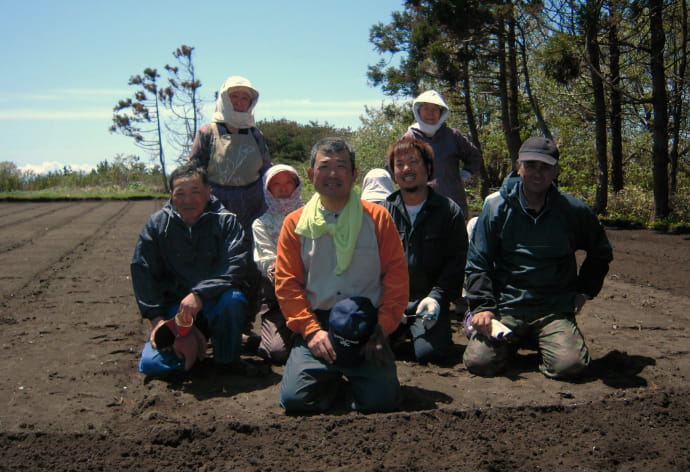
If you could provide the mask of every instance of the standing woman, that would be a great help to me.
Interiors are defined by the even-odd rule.
[[[229,211],[237,215],[247,238],[251,239],[252,232],[251,227],[253,221],[266,211],[262,182],[262,176],[271,163],[269,152],[263,135],[255,125],[253,110],[258,101],[259,93],[246,78],[233,75],[225,81],[219,91],[212,122],[200,128],[192,145],[189,160],[196,161],[202,167],[206,168],[213,193]]]
[[[413,113],[416,120],[408,129],[404,136],[419,139],[429,144],[432,148],[434,155],[434,173],[435,177],[429,184],[437,193],[450,198],[461,207],[465,220],[469,219],[468,206],[464,183],[479,172],[482,158],[479,150],[457,129],[449,127],[445,122],[450,111],[449,107],[440,94],[432,89],[419,95],[413,102]]]

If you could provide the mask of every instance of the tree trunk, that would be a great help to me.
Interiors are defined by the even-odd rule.
[[[608,186],[607,135],[606,110],[604,85],[600,65],[600,56],[598,39],[600,11],[596,1],[588,1],[585,23],[586,39],[586,45],[590,69],[592,89],[594,100],[595,128],[595,146],[597,165],[597,185],[593,210],[598,214],[605,214],[607,206]]]
[[[611,182],[613,192],[620,192],[624,187],[623,159],[622,142],[622,96],[620,88],[620,47],[618,35],[618,22],[620,18],[618,12],[618,0],[611,0],[609,6],[609,52],[610,84],[611,88],[610,95],[610,118],[611,140]]]
[[[516,161],[521,143],[518,115],[517,75],[515,52],[515,32],[514,19],[511,9],[505,18],[504,24],[499,27],[498,39],[499,87],[501,100],[502,120],[503,128],[511,161]]]
[[[525,85],[525,89],[533,111],[538,127],[541,129],[543,136],[553,141],[554,139],[548,126],[545,121],[538,102],[535,96],[533,95],[532,90],[528,65],[528,54],[526,48],[526,42],[523,33],[521,42],[520,53]]]
[[[170,190],[168,184],[167,176],[166,172],[165,161],[163,150],[162,138],[160,118],[159,105],[159,100],[158,93],[154,93],[155,97],[156,119],[157,123],[158,143],[158,149],[159,161],[161,165],[161,170],[163,181],[165,191],[168,192]]]
[[[516,157],[521,144],[520,129],[521,129],[519,117],[519,78],[516,39],[516,25],[514,13],[514,7],[510,0],[509,1],[511,5],[506,23],[508,27],[508,63],[509,67],[508,72],[508,101],[509,107],[511,142],[517,143],[517,149],[515,152]]]
[[[679,148],[681,140],[681,124],[684,123],[687,117],[683,109],[684,100],[684,96],[683,92],[687,86],[686,72],[687,68],[688,24],[688,20],[687,1],[681,1],[681,17],[677,20],[681,25],[680,51],[677,54],[679,55],[673,81],[671,113],[671,118],[673,125],[671,133],[670,170],[669,174],[670,182],[670,193],[675,194],[677,190],[677,178],[679,154]]]
[[[665,36],[663,26],[663,0],[649,0],[650,24],[650,67],[652,79],[652,102],[654,117],[652,126],[653,130],[653,171],[655,210],[654,218],[658,220],[668,216],[670,212],[669,203],[668,168],[668,154],[667,141],[668,127],[666,83],[664,65],[664,58]]]
[[[464,104],[467,120],[468,127],[472,143],[478,148],[481,154],[482,152],[477,125],[472,104],[471,93],[471,82],[469,72],[470,65],[468,60],[463,61],[462,74],[462,84],[464,96]],[[480,167],[480,176],[481,180],[480,185],[480,195],[483,200],[488,194],[488,189],[489,189],[487,173],[483,158]]]

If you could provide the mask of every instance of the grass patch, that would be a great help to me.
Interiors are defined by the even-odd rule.
[[[124,189],[117,187],[95,188],[51,188],[35,191],[22,191],[0,192],[0,200],[9,201],[45,201],[68,200],[119,200],[142,199],[153,199],[168,198],[169,194],[146,190]]]

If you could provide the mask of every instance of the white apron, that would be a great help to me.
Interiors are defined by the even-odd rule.
[[[218,129],[218,125],[214,122],[211,127],[214,137],[214,144],[207,168],[209,181],[219,186],[246,186],[256,181],[260,176],[260,171],[263,166],[263,158],[251,130],[246,134],[234,134],[230,133],[220,136]]]

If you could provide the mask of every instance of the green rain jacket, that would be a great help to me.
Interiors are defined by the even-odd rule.
[[[486,199],[469,245],[466,268],[466,288],[469,307],[472,312],[491,311],[498,315],[509,315],[524,319],[535,319],[551,313],[573,313],[575,294],[582,293],[594,298],[600,291],[612,258],[612,249],[603,227],[591,209],[582,201],[561,191],[554,184],[548,192],[544,208],[536,217],[525,209],[520,197],[522,182],[515,172],[506,178],[500,191]],[[576,253],[579,249],[585,251],[586,256],[578,271]]]

